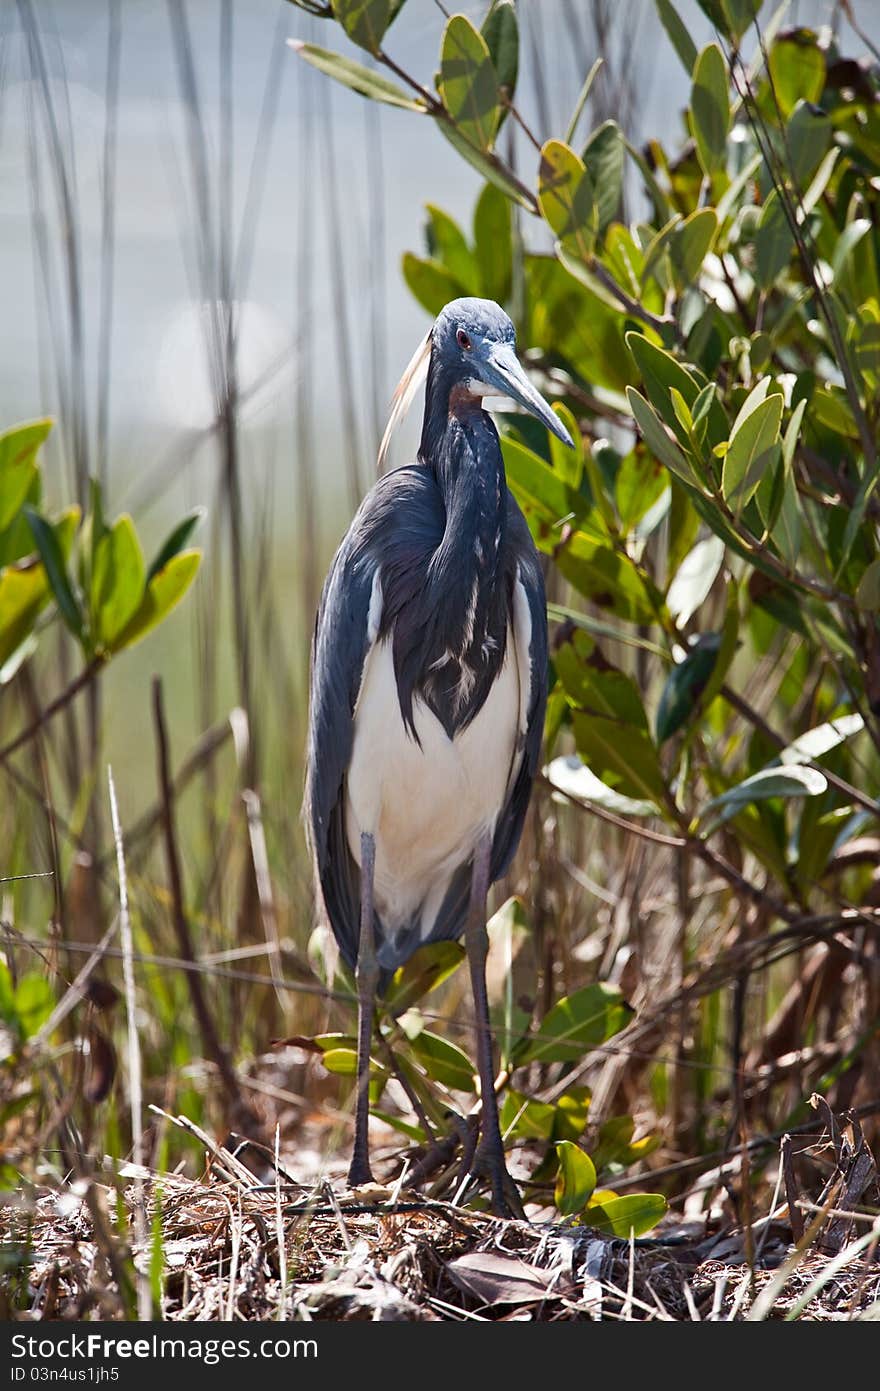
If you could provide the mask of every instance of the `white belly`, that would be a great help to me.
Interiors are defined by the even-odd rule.
[[[492,831],[507,794],[520,724],[520,680],[513,633],[509,632],[504,664],[481,711],[452,741],[425,703],[414,700],[414,721],[421,747],[406,730],[401,716],[390,640],[373,646],[366,660],[355,715],[354,742],[346,788],[346,832],[351,853],[359,864],[361,832],[373,834],[376,848],[374,890],[376,907],[386,932],[392,937],[398,929],[420,920],[420,938],[428,936],[455,870],[468,860],[481,833]]]

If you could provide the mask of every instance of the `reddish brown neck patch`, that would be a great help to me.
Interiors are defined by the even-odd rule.
[[[449,399],[449,415],[460,418],[481,409],[483,397],[470,391],[465,384],[459,383],[454,386],[450,392]]]

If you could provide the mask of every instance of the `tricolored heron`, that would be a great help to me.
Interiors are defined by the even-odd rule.
[[[547,689],[547,623],[542,571],[525,519],[507,486],[498,434],[482,403],[487,395],[511,397],[569,446],[570,436],[525,374],[516,356],[514,326],[497,303],[464,297],[444,306],[399,383],[384,445],[427,371],[425,413],[417,462],[382,476],[365,498],[333,561],[321,598],[312,651],[306,818],[319,886],[341,955],[356,974],[359,1010],[355,1140],[348,1181],[355,1186],[372,1180],[368,1146],[369,1062],[375,996],[418,948],[430,942],[465,937],[475,1008],[482,1131],[471,1169],[489,1178],[495,1209],[508,1212],[519,1204],[504,1164],[496,1098],[486,981],[488,887],[505,872],[517,847],[540,754]]]

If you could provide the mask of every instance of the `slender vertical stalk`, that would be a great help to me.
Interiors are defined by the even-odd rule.
[[[123,973],[126,1008],[130,1107],[132,1138],[132,1161],[135,1166],[133,1211],[136,1244],[143,1253],[146,1245],[146,1218],[143,1179],[140,1170],[144,1160],[143,1139],[143,1098],[141,1056],[136,1013],[136,987],[134,971],[134,949],[129,904],[123,837],[112,770],[108,764],[107,774],[110,808],[116,854],[120,915],[120,937],[123,960]],[[149,1278],[146,1271],[136,1271],[138,1316],[140,1320],[149,1320],[152,1312]]]

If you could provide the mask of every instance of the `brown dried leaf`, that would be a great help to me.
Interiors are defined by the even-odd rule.
[[[460,1256],[447,1263],[446,1269],[454,1284],[466,1293],[474,1295],[486,1304],[515,1304],[530,1303],[560,1296],[564,1291],[554,1273],[527,1263],[517,1258],[484,1252],[476,1252]]]

